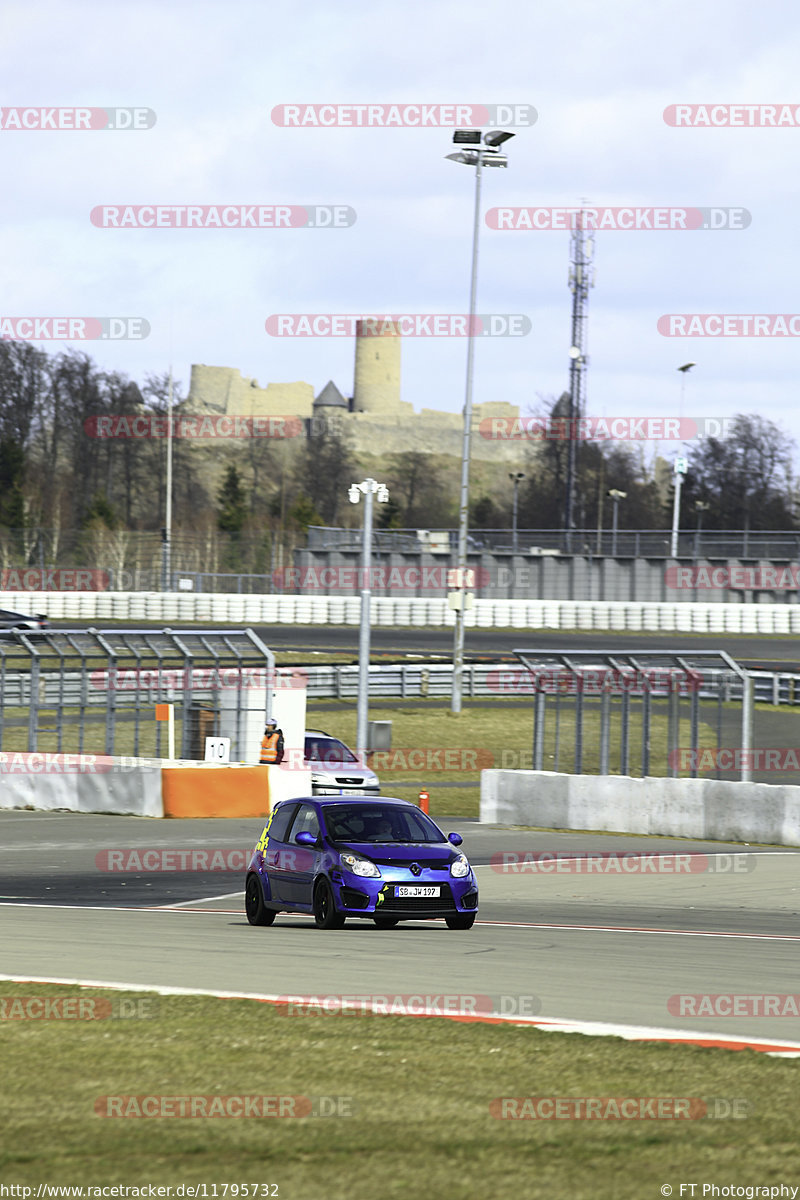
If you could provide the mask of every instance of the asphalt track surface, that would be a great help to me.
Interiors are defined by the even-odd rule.
[[[699,1016],[669,1000],[675,995],[784,995],[797,993],[797,961],[800,943],[800,851],[671,839],[506,829],[460,820],[442,822],[446,830],[459,827],[481,883],[480,919],[470,932],[448,931],[442,922],[412,922],[384,932],[368,921],[350,921],[342,931],[318,932],[310,918],[281,914],[271,928],[250,928],[243,914],[241,862],[261,831],[258,820],[160,820],[3,810],[0,814],[0,939],[3,974],[277,995],[490,996],[496,1009],[553,1019],[658,1027],[676,1031],[800,1042],[800,1017],[763,1015],[754,1009],[734,1016]],[[497,854],[559,852],[568,856],[563,871],[497,870]],[[658,870],[608,871],[606,857],[589,873],[584,854],[650,854]],[[176,850],[207,856],[183,860],[207,867],[217,851],[234,870],[143,870],[141,864],[148,849],[150,865],[176,864]]]
[[[674,995],[768,996],[796,994],[800,925],[800,851],[659,838],[503,829],[460,820],[441,821],[446,829],[459,828],[480,879],[480,919],[469,933],[448,931],[442,922],[412,922],[381,932],[370,922],[349,921],[344,930],[323,934],[307,917],[281,915],[270,929],[250,928],[243,914],[243,861],[260,833],[259,821],[155,821],[139,818],[0,811],[0,969],[4,974],[281,995],[489,995],[502,1010],[557,1020],[605,1022],[738,1037],[800,1043],[800,1017],[761,1015],[754,1000],[738,1016],[694,1016],[691,1003],[669,1004]],[[518,647],[589,649],[723,649],[752,668],[795,670],[800,656],[795,638],[553,632],[467,629],[467,660],[500,661]],[[270,626],[255,630],[273,650],[294,652],[298,663],[313,663],[315,652],[357,652],[358,627]],[[372,629],[373,657],[452,658],[452,630],[378,627]],[[493,855],[529,853],[571,854],[558,873],[530,869],[499,871]],[[656,871],[586,870],[586,854],[655,855]],[[158,854],[179,851],[198,870],[141,869],[142,855],[150,850],[149,863],[177,863]],[[218,851],[229,870],[204,870]]]

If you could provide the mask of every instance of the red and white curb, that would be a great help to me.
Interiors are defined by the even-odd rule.
[[[631,1041],[651,1041],[735,1050],[749,1049],[775,1057],[800,1057],[800,1042],[717,1033],[550,1018],[529,1017],[516,1015],[445,1013],[432,1008],[405,1007],[392,1004],[392,1014],[420,1018],[438,1018],[470,1023],[503,1024],[534,1027],[546,1032],[577,1033],[589,1036],[609,1036]],[[147,992],[168,996],[206,996],[224,999],[247,1000],[284,1007],[290,1002],[281,995],[153,985],[59,977],[1,974],[0,982],[50,984],[135,992]],[[319,1003],[319,997],[293,995],[291,1003],[313,1006]],[[375,1015],[387,1015],[376,1006]]]

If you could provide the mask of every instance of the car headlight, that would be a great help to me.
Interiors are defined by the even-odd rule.
[[[346,870],[357,876],[372,878],[380,878],[380,872],[375,863],[368,859],[352,853],[345,853],[341,854],[341,861]]]
[[[324,784],[329,781],[327,776],[317,773],[311,772],[311,780],[312,784]]]
[[[461,854],[452,861],[450,869],[451,876],[458,878],[462,878],[468,875],[470,871],[470,865],[468,860],[465,855]]]

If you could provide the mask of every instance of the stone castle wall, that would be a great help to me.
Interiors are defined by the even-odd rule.
[[[463,415],[424,408],[418,414],[411,403],[399,399],[399,346],[392,346],[393,339],[358,339],[355,403],[360,398],[365,410],[350,412],[343,408],[314,407],[314,388],[308,383],[273,383],[261,388],[254,379],[244,378],[237,369],[193,364],[187,407],[192,412],[216,412],[227,415],[292,415],[320,420],[335,419],[349,432],[355,454],[382,455],[412,451],[462,457]],[[502,402],[492,402],[474,406],[471,452],[474,459],[502,463],[522,463],[529,443],[484,437],[481,425],[491,419],[514,420],[519,418],[519,407]]]

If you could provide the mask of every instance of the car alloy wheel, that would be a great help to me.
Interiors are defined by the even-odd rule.
[[[445,918],[448,928],[454,930],[471,930],[476,918],[476,913],[468,913],[466,914],[456,914]]]
[[[314,893],[314,901],[313,908],[315,920],[317,927],[323,929],[341,929],[345,922],[345,916],[337,911],[331,887],[327,880],[323,879],[318,883]]]
[[[275,919],[275,911],[266,908],[264,901],[261,884],[256,874],[250,874],[247,879],[245,893],[245,909],[248,921],[251,925],[266,926],[272,925]]]

